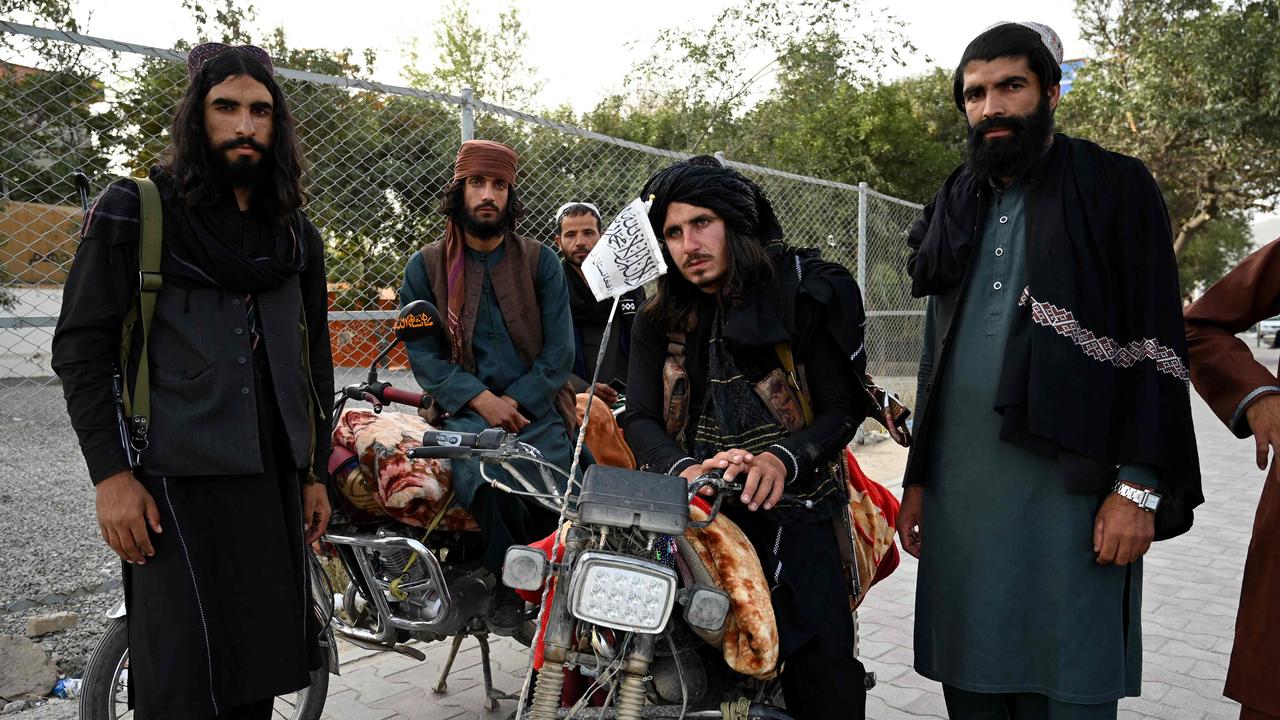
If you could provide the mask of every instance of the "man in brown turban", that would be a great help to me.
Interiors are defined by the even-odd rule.
[[[427,245],[409,260],[400,294],[401,304],[422,298],[435,304],[448,316],[449,340],[431,337],[408,343],[408,356],[418,381],[446,416],[441,426],[450,431],[473,432],[499,426],[538,448],[549,462],[569,468],[571,451],[564,418],[574,419],[571,389],[565,388],[575,354],[567,285],[553,250],[513,232],[523,210],[517,188],[517,154],[509,146],[489,141],[465,141],[458,154],[453,178],[445,190],[439,212],[446,217],[445,240]],[[453,487],[459,502],[473,514],[487,540],[484,565],[497,576],[507,547],[545,537],[554,527],[555,517],[529,501],[488,487],[480,473],[478,461],[453,461]],[[488,618],[492,631],[509,635],[521,622],[524,606],[514,592],[499,584]],[[536,468],[521,468],[527,478],[538,478]]]

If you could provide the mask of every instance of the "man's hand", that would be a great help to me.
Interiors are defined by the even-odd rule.
[[[778,457],[768,452],[756,455],[741,449],[730,449],[719,453],[701,464],[699,473],[706,473],[715,470],[724,470],[724,480],[730,481],[742,473],[746,473],[741,501],[752,511],[758,510],[762,505],[766,510],[772,508],[778,501],[782,495],[787,474],[786,467]]]
[[[148,532],[148,527],[157,534],[162,533],[159,511],[152,497],[130,471],[123,471],[101,481],[96,488],[96,508],[101,534],[105,542],[126,562],[145,565],[146,558],[155,554]]]
[[[500,427],[508,432],[517,433],[531,423],[518,412],[516,401],[505,396],[499,397],[489,390],[485,390],[470,400],[469,404],[491,427]]]
[[[305,525],[305,543],[310,545],[320,538],[326,530],[331,516],[331,511],[326,484],[319,482],[302,485],[302,515]]]
[[[1147,552],[1154,538],[1154,513],[1145,511],[1132,501],[1112,492],[1104,501],[1096,516],[1093,537],[1093,549],[1097,556],[1096,562],[1101,565],[1113,564],[1123,566],[1135,561]]]
[[[1280,454],[1280,394],[1263,395],[1250,403],[1246,409],[1246,417],[1253,434],[1256,445],[1256,462],[1259,469],[1264,470],[1268,469],[1268,449]]]
[[[595,383],[593,392],[596,397],[607,404],[612,405],[618,401],[619,396],[618,392],[608,385],[601,383]]]
[[[905,488],[897,518],[897,530],[900,544],[903,550],[914,557],[919,558],[922,544],[921,522],[924,486],[918,485],[913,485]]]

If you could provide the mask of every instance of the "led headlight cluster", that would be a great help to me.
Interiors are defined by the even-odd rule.
[[[656,634],[666,625],[675,601],[677,578],[675,571],[659,564],[612,552],[588,551],[580,555],[574,569],[569,596],[570,612],[580,620],[620,630]]]

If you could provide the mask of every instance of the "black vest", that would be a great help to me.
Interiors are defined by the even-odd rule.
[[[159,293],[149,339],[151,404],[150,445],[141,455],[143,470],[152,476],[251,475],[263,471],[253,356],[243,294],[215,288],[187,287],[167,283]],[[299,470],[311,466],[318,402],[310,380],[307,355],[308,341],[299,277],[295,275],[279,288],[255,294],[259,323],[275,397],[262,399],[264,408],[277,407],[282,418],[293,463]],[[271,417],[260,419],[263,424],[276,421]]]

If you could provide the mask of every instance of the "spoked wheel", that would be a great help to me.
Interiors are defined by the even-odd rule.
[[[86,667],[79,705],[80,720],[131,720],[135,715],[128,705],[128,681],[129,665],[127,625],[125,619],[113,620],[92,654]],[[325,703],[328,686],[328,657],[319,668],[311,672],[311,685],[303,690],[275,698],[272,717],[284,720],[319,720]],[[326,653],[332,650],[321,647]]]

